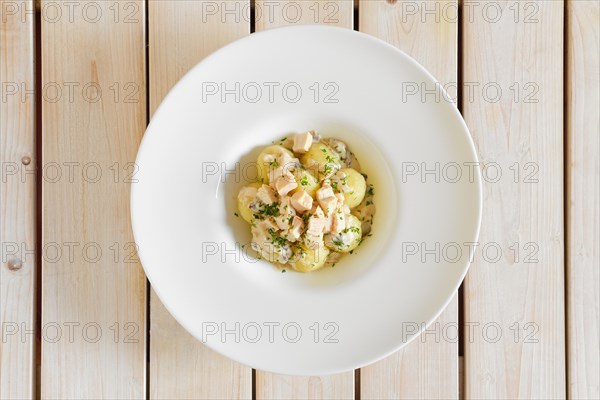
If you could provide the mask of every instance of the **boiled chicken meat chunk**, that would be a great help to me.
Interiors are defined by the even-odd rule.
[[[332,214],[331,233],[337,234],[341,232],[345,229],[345,219],[344,215],[340,209]]]
[[[313,204],[313,198],[304,190],[299,190],[291,196],[291,204],[294,209],[298,212],[302,213],[311,209]]]
[[[337,206],[338,200],[335,195],[331,186],[326,184],[325,184],[319,189],[318,189],[316,194],[317,200],[320,206],[325,212],[328,215],[335,210]]]
[[[294,140],[292,149],[296,153],[303,154],[307,152],[310,148],[312,144],[313,140],[313,135],[309,132],[294,135]]]
[[[298,187],[298,185],[295,179],[292,174],[292,176],[283,176],[278,178],[275,182],[275,186],[277,193],[281,196],[286,196],[290,192]]]
[[[275,192],[270,186],[263,184],[257,191],[256,196],[261,202],[268,205],[274,203],[277,199]]]
[[[300,237],[303,232],[302,232],[304,227],[304,223],[302,219],[296,216],[294,216],[292,220],[292,223],[290,228],[285,233],[286,238],[291,242],[296,242]]]

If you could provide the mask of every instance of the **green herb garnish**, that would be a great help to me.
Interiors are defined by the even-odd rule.
[[[344,246],[346,245],[342,241],[338,239],[334,239],[333,242],[333,244],[339,248],[343,247]]]
[[[279,216],[279,203],[275,202],[267,205],[264,205],[262,209],[261,208],[259,212],[264,215],[276,217]]]
[[[281,247],[286,245],[287,243],[285,239],[277,235],[276,234],[274,229],[272,228],[271,227],[268,231],[271,236],[271,241],[277,246]]]
[[[360,229],[357,227],[351,227],[343,230],[342,233],[346,233],[351,232],[359,234],[360,233]]]

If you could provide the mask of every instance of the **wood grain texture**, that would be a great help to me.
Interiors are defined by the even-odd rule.
[[[262,371],[257,371],[256,376],[256,399],[275,399],[279,400],[292,399],[308,399],[312,400],[331,399],[354,399],[354,371],[327,376],[309,376],[304,377],[275,374]]]
[[[44,160],[42,238],[43,242],[42,289],[42,312],[41,397],[51,399],[145,398],[145,336],[146,278],[135,255],[129,214],[130,180],[135,178],[132,166],[146,124],[144,2],[139,0],[125,3],[101,2],[77,2],[71,15],[67,2],[42,1],[41,45],[42,49],[42,136]]]
[[[35,206],[36,188],[34,171],[38,161],[35,157],[35,98],[33,93],[26,94],[34,89],[34,15],[22,16],[21,8],[33,9],[33,1],[7,3],[3,1],[0,5],[2,16],[0,23],[0,77],[2,96],[0,103],[0,165],[1,169],[0,192],[0,242],[2,258],[0,262],[0,325],[2,329],[2,339],[0,343],[0,399],[20,399],[33,397],[35,361],[34,347],[35,339],[34,332],[35,277],[37,262],[33,251],[36,244],[35,231],[36,215]],[[29,165],[22,164],[23,157],[30,157]],[[8,267],[20,264],[21,268],[16,270]]]
[[[159,1],[149,0],[148,20],[149,38],[150,107],[153,113],[173,85],[192,67],[208,54],[229,43],[250,33],[249,1],[220,2],[208,1]],[[153,291],[151,295],[150,367],[150,399],[248,399],[252,397],[252,370],[214,352],[194,338],[177,323],[164,307]]]
[[[392,2],[379,0],[359,2],[359,30],[386,41],[408,54],[428,69],[448,90],[452,98],[456,97],[457,61],[458,6],[456,0],[420,2],[404,1]],[[421,336],[388,358],[361,369],[361,399],[458,399],[458,342],[439,334],[446,329],[458,326],[458,298],[456,294],[448,306],[429,329],[430,333]]]
[[[353,24],[353,0],[345,0],[329,1],[325,0],[305,1],[283,1],[271,2],[264,0],[257,0],[255,6],[256,30],[259,31],[276,27],[306,24],[322,24],[343,27],[352,29]],[[256,399],[354,399],[354,371],[328,376],[299,377],[276,374],[263,371],[256,371]]]
[[[213,351],[198,341],[180,326],[164,307],[154,292],[152,292],[151,312],[150,367],[150,399],[188,399],[192,400],[203,399],[221,399],[225,400],[234,399],[252,399],[252,372],[251,368],[233,361]]]
[[[350,28],[352,28],[353,24],[354,0],[303,0],[299,1],[285,0],[272,1],[266,0],[255,0],[255,26],[257,31],[278,27],[294,25],[311,24],[320,24]]]
[[[566,117],[567,125],[567,228],[567,345],[568,397],[574,399],[600,399],[600,279],[599,275],[600,255],[600,174],[599,134],[600,86],[599,76],[600,66],[600,9],[598,1],[567,1],[567,112]]]
[[[464,285],[465,322],[464,341],[465,351],[465,397],[477,399],[520,398],[566,398],[565,374],[563,187],[563,19],[564,5],[562,1],[536,1],[527,3],[511,1],[488,2],[484,1],[463,9],[463,114],[474,138],[484,167],[483,216],[478,248]],[[483,91],[486,85],[503,91]]]

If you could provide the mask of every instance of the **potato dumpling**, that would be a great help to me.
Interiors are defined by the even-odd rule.
[[[321,268],[325,263],[330,252],[326,247],[320,246],[314,249],[310,248],[302,244],[297,247],[294,257],[295,262],[294,265],[294,269],[300,272],[310,272]]]
[[[268,173],[269,171],[278,167],[283,166],[279,164],[283,158],[289,160],[295,158],[291,151],[280,145],[271,145],[260,153],[257,159],[257,171],[259,180],[267,184],[269,183]],[[284,166],[290,170],[293,166]]]
[[[346,226],[344,230],[338,234],[333,234],[329,233],[324,235],[324,240],[325,244],[328,248],[337,252],[346,253],[356,248],[360,244],[362,236],[361,223],[355,215],[348,214],[346,217]]]
[[[341,168],[341,162],[338,154],[328,146],[322,143],[314,143],[310,148],[308,152],[301,156],[300,160],[303,165],[320,180],[327,178]]]
[[[366,181],[363,175],[354,169],[350,168],[344,168],[339,171],[344,174],[345,174],[345,178],[343,180],[345,184],[350,190],[343,192],[345,199],[345,204],[351,209],[359,205],[363,201],[366,191]]]
[[[316,192],[319,187],[319,183],[317,179],[307,170],[302,168],[297,168],[292,172],[295,177],[298,184],[298,187],[292,191],[292,194],[300,190],[305,190],[308,194],[314,198],[316,196]]]
[[[239,214],[243,219],[249,223],[254,222],[254,216],[253,211],[249,208],[249,204],[254,200],[254,196],[256,193],[256,189],[260,188],[262,184],[260,182],[256,182],[245,186],[238,194],[238,208]]]

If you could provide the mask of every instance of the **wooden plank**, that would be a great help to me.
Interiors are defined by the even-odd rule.
[[[18,2],[0,2],[0,91],[2,97],[0,103],[0,164],[1,168],[0,193],[0,241],[2,258],[0,262],[0,323],[2,334],[0,342],[0,399],[32,398],[34,391],[34,372],[35,364],[34,345],[35,339],[34,330],[35,278],[37,263],[34,252],[36,242],[35,233],[36,213],[35,208],[36,184],[34,171],[38,161],[35,157],[35,129],[34,125],[36,108],[34,94],[34,15],[21,13],[25,10],[33,10],[33,0]]]
[[[150,364],[149,368],[150,394],[150,399],[225,399],[252,399],[252,369],[229,359],[213,351],[199,342],[180,326],[164,307],[156,294],[152,291],[151,313]]]
[[[566,116],[567,138],[567,249],[567,345],[568,397],[575,399],[600,399],[600,323],[598,311],[598,300],[600,296],[599,266],[600,262],[600,210],[599,139],[600,123],[598,113],[600,106],[599,90],[600,86],[598,73],[600,69],[599,48],[600,7],[598,1],[567,1],[567,112]]]
[[[257,370],[256,375],[256,399],[276,399],[281,400],[290,399],[309,399],[313,400],[328,399],[354,399],[354,390],[353,371],[344,373],[326,376],[308,376],[304,377],[275,374]]]
[[[353,0],[330,1],[326,0],[306,1],[296,1],[286,0],[276,2],[276,7],[267,5],[275,3],[265,0],[257,0],[255,4],[256,31],[284,26],[306,24],[322,24],[349,28],[353,27]],[[327,376],[300,377],[275,374],[263,371],[256,371],[256,399],[263,399],[345,399],[354,398],[354,371],[349,371],[344,373]]]
[[[250,33],[249,1],[226,2],[200,1],[158,1],[150,0],[149,5],[148,25],[149,35],[150,106],[153,113],[173,85],[192,67],[203,58],[215,50]],[[150,398],[155,399],[175,398],[180,399],[227,399],[252,397],[252,370],[214,352],[194,338],[177,323],[164,307],[153,291],[151,297],[150,366]]]
[[[408,54],[429,70],[447,90],[454,99],[456,95],[457,61],[458,6],[456,0],[429,1],[425,2],[399,1],[363,1],[359,3],[359,30],[388,42]],[[425,333],[401,350],[381,361],[361,369],[361,399],[406,398],[441,399],[458,399],[458,341],[441,334],[458,327],[458,296],[455,295],[449,305]]]
[[[285,0],[279,1],[255,0],[255,21],[256,31],[285,26],[308,24],[320,24],[350,28],[353,26],[354,0],[323,0],[299,1]]]
[[[463,114],[474,138],[483,163],[484,205],[481,233],[473,264],[464,284],[465,346],[465,397],[478,399],[499,398],[565,398],[564,252],[563,213],[563,1],[512,1],[472,2],[463,4]]]
[[[144,2],[140,0],[124,2],[58,2],[43,0],[41,4],[42,88],[43,197],[42,238],[42,333],[41,398],[81,399],[116,398],[145,398],[145,334],[146,278],[135,255],[129,214],[130,180],[135,178],[133,163],[146,124]]]

